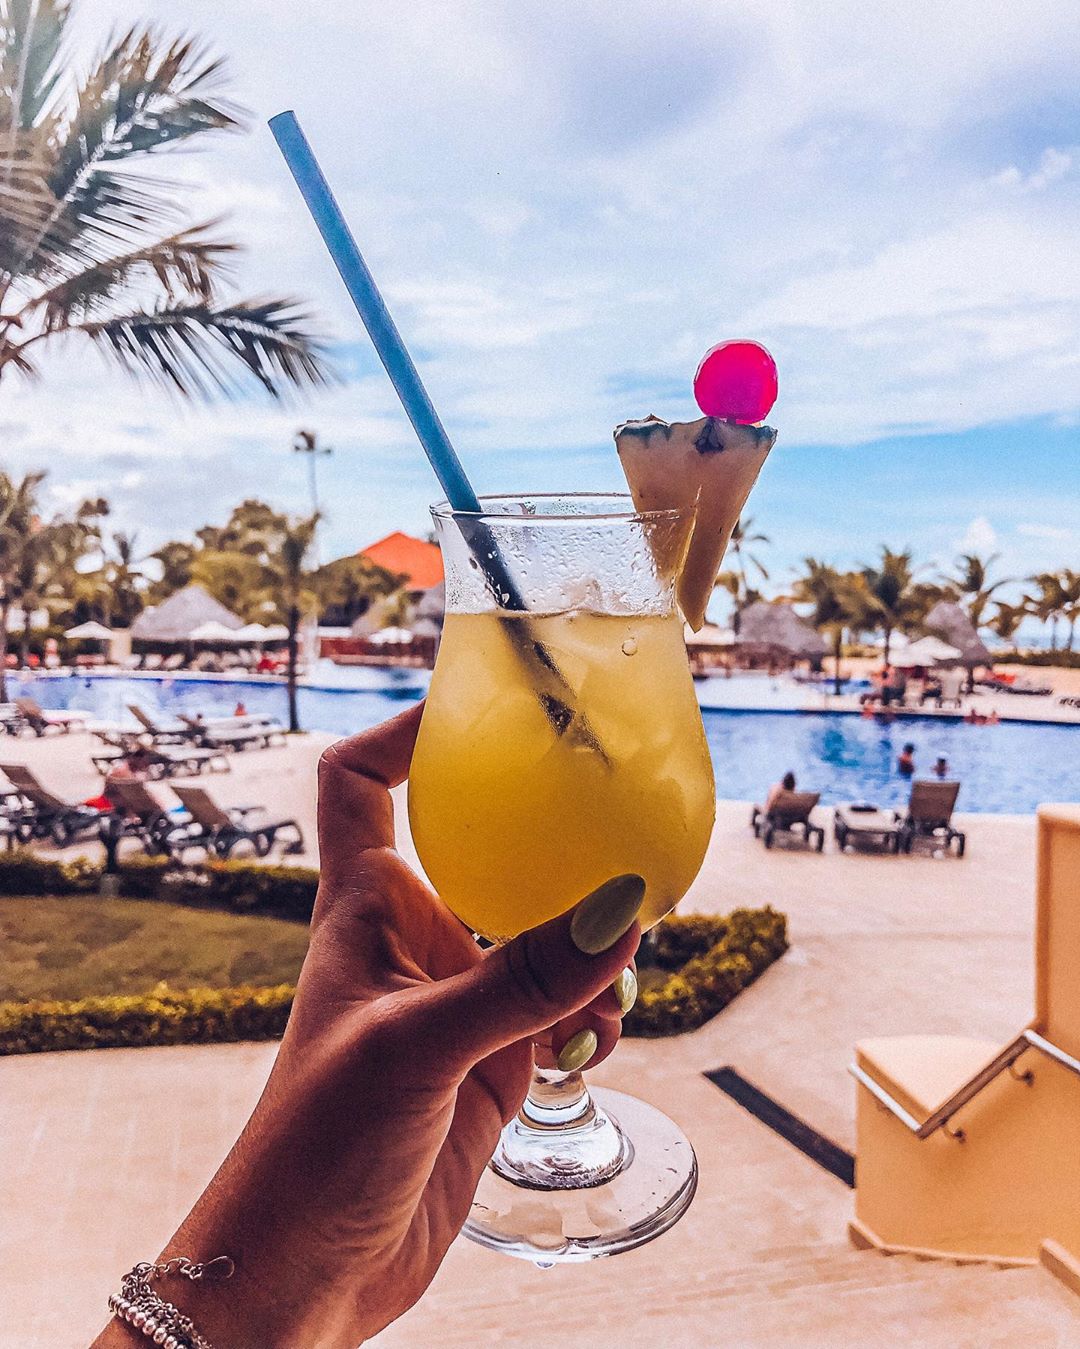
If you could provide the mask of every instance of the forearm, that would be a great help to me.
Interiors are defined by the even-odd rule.
[[[251,1125],[157,1259],[158,1263],[181,1256],[203,1264],[227,1254],[235,1268],[229,1279],[206,1277],[195,1282],[180,1276],[152,1279],[154,1290],[185,1314],[214,1349],[355,1349],[371,1332],[358,1323],[355,1313],[358,1289],[347,1289],[341,1260],[321,1258],[322,1243],[297,1216],[296,1193],[284,1193],[268,1149],[253,1145]],[[115,1317],[94,1342],[92,1349],[139,1349],[150,1342],[137,1330]]]

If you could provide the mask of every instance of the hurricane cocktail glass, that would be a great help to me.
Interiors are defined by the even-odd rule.
[[[637,872],[647,884],[640,924],[651,927],[682,898],[701,865],[712,828],[715,802],[711,766],[673,590],[693,519],[683,511],[636,513],[627,495],[482,498],[482,514],[456,514],[445,504],[432,510],[446,571],[446,620],[408,785],[412,835],[423,867],[442,900],[478,934],[497,943],[552,918],[614,876]],[[693,1151],[683,1132],[660,1111],[620,1092],[587,1090],[580,1074],[539,1067],[519,1116],[507,1128],[479,1188],[465,1232],[485,1244],[544,1264],[613,1254],[654,1238],[676,1221],[692,1199],[698,1173]]]

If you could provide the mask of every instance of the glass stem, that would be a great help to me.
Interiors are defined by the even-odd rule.
[[[632,1156],[632,1147],[614,1120],[594,1103],[580,1072],[562,1072],[555,1069],[536,1068],[528,1095],[516,1117],[504,1129],[490,1165],[502,1177],[526,1188],[551,1190],[589,1188],[603,1184],[621,1172]]]
[[[567,1072],[535,1067],[531,1086],[519,1114],[523,1122],[538,1128],[566,1128],[587,1122],[594,1112],[593,1104],[583,1077],[580,1071]]]

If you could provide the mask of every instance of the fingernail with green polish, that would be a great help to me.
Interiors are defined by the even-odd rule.
[[[585,954],[595,955],[609,949],[625,934],[636,918],[643,902],[646,889],[644,879],[639,875],[631,873],[614,877],[604,883],[578,903],[572,916],[570,934],[575,946]]]
[[[638,983],[634,970],[627,966],[615,979],[612,986],[621,1011],[625,1014],[631,1009],[636,1001],[638,992]]]
[[[597,1050],[598,1040],[595,1032],[590,1029],[583,1029],[572,1036],[563,1047],[557,1058],[557,1068],[563,1072],[572,1072],[584,1066]]]

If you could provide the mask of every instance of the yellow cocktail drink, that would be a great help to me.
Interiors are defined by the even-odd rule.
[[[677,613],[624,616],[577,609],[555,614],[449,613],[409,777],[409,808],[413,838],[425,871],[443,901],[470,927],[493,940],[505,939],[555,916],[615,874],[638,872],[648,885],[642,926],[654,924],[683,896],[701,865],[712,828],[715,804],[712,770]],[[550,712],[552,698],[574,713],[570,726],[561,728]],[[530,655],[538,643],[552,659],[559,677]]]

